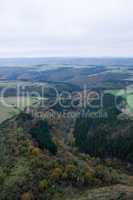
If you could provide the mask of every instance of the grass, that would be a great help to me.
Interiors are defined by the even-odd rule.
[[[4,97],[4,104],[1,96],[0,99],[0,123],[16,114],[17,114],[26,107],[30,106],[36,103],[41,100],[34,97],[20,97],[11,96],[7,97]],[[32,85],[32,82],[18,81],[0,81],[0,88],[8,88],[12,89],[13,88],[17,88],[17,86],[27,86]],[[37,84],[39,84],[38,82]]]
[[[17,114],[26,107],[30,106],[37,102],[38,101],[34,98],[30,97],[5,97],[4,99],[0,98],[0,123],[16,114]]]
[[[17,82],[15,81],[9,81],[11,82],[7,81],[0,81],[0,87],[7,87],[12,88],[16,88],[17,84]]]
[[[0,79],[0,87],[3,88],[7,88],[5,87],[10,88],[18,88],[16,87],[21,85],[22,86],[28,86],[34,84],[32,82],[22,81],[17,80],[19,81],[1,81]]]
[[[115,186],[105,187],[94,189],[88,190],[79,195],[78,195],[74,198],[70,199],[73,200],[95,200],[93,199],[98,200],[129,200],[133,199],[133,188],[132,186],[116,185]],[[67,198],[66,200],[68,200]]]
[[[108,93],[113,95],[117,97],[119,96],[123,97],[126,101],[126,111],[128,114],[132,114],[133,116],[133,89],[131,88],[127,88],[129,89],[120,89],[106,90],[105,93],[107,94]]]

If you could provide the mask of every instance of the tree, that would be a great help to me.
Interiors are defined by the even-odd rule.
[[[34,139],[36,139],[36,140],[38,143],[40,148],[42,149],[46,148],[48,150],[52,153],[55,154],[57,151],[57,147],[53,141],[52,142],[52,138],[49,132],[49,127],[47,121],[39,120],[35,125],[30,131],[31,134]]]

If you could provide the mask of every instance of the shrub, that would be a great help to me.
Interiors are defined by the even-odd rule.
[[[91,186],[95,184],[96,178],[94,172],[94,171],[89,168],[85,168],[82,173],[81,178],[82,176],[82,183],[84,184],[91,185]]]
[[[49,185],[48,180],[44,179],[45,180],[40,181],[39,186],[40,190],[47,190]]]
[[[32,198],[31,193],[27,192],[26,192],[22,194],[20,199],[23,200],[31,200]]]
[[[79,170],[75,165],[69,164],[65,166],[65,168],[63,176],[64,178],[69,180],[72,181],[77,182],[79,179]]]
[[[31,150],[31,155],[34,156],[39,156],[40,154],[40,149],[36,147],[33,147]]]
[[[114,183],[118,183],[118,174],[114,171],[116,170],[112,170],[111,168],[104,167],[103,165],[98,165],[97,167],[96,165],[95,171],[96,169],[95,173],[96,177],[100,179],[105,183],[110,184]]]
[[[62,169],[58,168],[56,168],[52,171],[51,178],[53,180],[58,180],[62,177],[63,171],[62,173]]]
[[[95,174],[97,178],[103,178],[104,172],[104,166],[100,164],[96,166],[95,170]]]
[[[22,120],[24,122],[28,120],[32,120],[33,118],[31,114],[23,112],[21,112],[16,118],[16,120]]]

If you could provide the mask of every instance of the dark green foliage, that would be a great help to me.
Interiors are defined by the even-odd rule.
[[[55,154],[57,152],[57,148],[53,141],[52,142],[52,138],[49,132],[49,126],[47,122],[42,120],[41,120],[39,121],[38,121],[34,127],[30,130],[30,132],[33,138],[37,140],[38,143],[40,148],[44,149],[45,148],[51,152],[51,153]]]
[[[87,145],[88,142],[87,139],[88,135],[88,131],[90,124],[89,124],[87,119],[85,118],[84,120],[80,118],[78,118],[75,125],[74,135],[76,140],[75,141],[81,152],[84,151],[82,152],[87,152],[88,147],[88,143]]]
[[[34,119],[33,118],[30,113],[21,112],[18,116],[17,114],[16,120],[22,120],[24,122],[30,120]]]
[[[83,152],[88,153],[93,156],[99,156],[104,158],[107,157],[115,157],[128,161],[133,162],[133,137],[132,130],[130,122],[129,122],[128,121],[126,125],[127,127],[129,123],[130,129],[129,127],[128,130],[125,130],[126,132],[122,134],[119,133],[119,128],[117,130],[116,127],[117,127],[119,123],[121,123],[121,127],[119,126],[120,128],[124,130],[124,126],[121,122],[117,122],[110,124],[106,122],[107,123],[99,123],[95,129],[89,128],[85,130],[84,122],[84,119],[80,119],[80,124],[78,119],[78,125],[76,125],[74,134],[76,139],[76,143],[82,153]]]
[[[133,128],[132,126],[133,122],[128,120],[124,120],[124,121],[118,119],[118,116],[120,112],[116,108],[114,102],[114,96],[112,95],[105,95],[104,99],[103,100],[103,108],[107,113],[107,119],[101,118],[90,118],[92,117],[84,118],[78,118],[75,125],[74,135],[76,144],[81,152],[89,153],[92,156],[99,156],[103,158],[108,157],[115,157],[128,161],[133,162],[133,136],[132,132]]]

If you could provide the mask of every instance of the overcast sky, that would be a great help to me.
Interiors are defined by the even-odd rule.
[[[133,0],[0,0],[0,57],[36,56],[85,56],[89,57],[94,56],[94,57],[105,56],[133,56]]]

